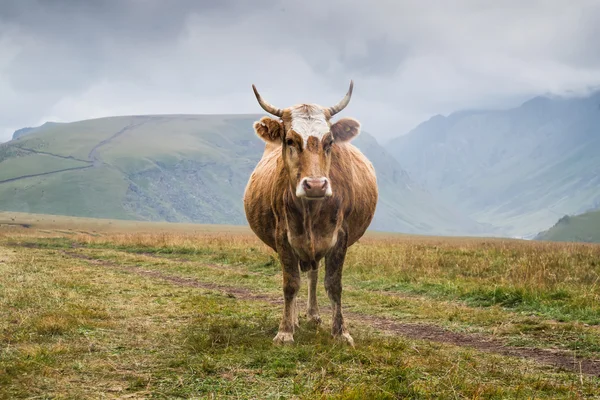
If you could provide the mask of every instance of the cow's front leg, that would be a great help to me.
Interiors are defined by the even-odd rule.
[[[319,315],[319,311],[316,293],[318,280],[318,265],[316,262],[317,265],[313,265],[313,269],[309,270],[308,273],[309,282],[308,289],[308,302],[307,315],[309,320],[317,324],[321,324],[321,318]]]
[[[354,347],[353,339],[346,329],[342,312],[341,298],[342,292],[342,271],[347,248],[347,234],[340,232],[337,243],[328,255],[326,256],[325,287],[332,306],[332,335],[343,340]]]
[[[299,328],[300,327],[299,322],[299,311],[298,300],[297,296],[296,296],[293,301],[293,307],[292,305],[293,314],[292,321],[293,319],[293,324],[295,328]]]
[[[279,252],[280,260],[282,265],[283,279],[284,309],[278,332],[273,341],[280,344],[287,343],[291,343],[294,341],[293,337],[294,329],[297,324],[297,315],[298,317],[296,298],[300,285],[300,274],[298,260],[285,238],[279,247]]]

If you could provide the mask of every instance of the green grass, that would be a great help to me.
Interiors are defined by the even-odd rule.
[[[459,300],[469,305],[482,307],[499,306],[516,311],[543,316],[561,321],[580,321],[592,324],[600,323],[600,290],[595,284],[600,274],[600,248],[593,246],[574,247],[537,243],[529,245],[516,241],[494,241],[489,244],[485,241],[458,239],[452,243],[413,246],[412,242],[378,243],[376,239],[367,239],[369,245],[358,245],[351,249],[346,265],[345,280],[357,289],[427,296],[434,299],[447,300]],[[194,257],[199,260],[242,265],[251,270],[252,266],[271,265],[277,270],[272,253],[256,245],[248,247],[247,240],[236,243],[234,239],[216,239],[212,242],[165,236],[161,238],[149,234],[147,240],[139,236],[135,244],[122,237],[123,244],[105,243],[101,239],[89,241],[89,246],[103,248],[106,244],[111,248],[137,253],[176,254]]]
[[[458,331],[483,331],[499,335],[510,341],[523,340],[545,347],[573,348],[566,338],[582,344],[578,350],[590,353],[597,352],[599,341],[596,328],[587,328],[585,324],[597,325],[600,321],[599,293],[594,283],[598,274],[598,246],[570,246],[512,241],[483,241],[460,239],[443,241],[434,239],[401,238],[393,239],[367,238],[365,243],[354,246],[349,252],[344,273],[345,295],[352,308],[404,320],[433,322]],[[80,243],[89,248],[94,257],[128,265],[142,265],[146,268],[171,271],[183,276],[200,279],[210,275],[211,282],[244,287],[279,296],[279,264],[273,254],[250,237],[235,235],[221,236],[217,234],[196,236],[161,235],[123,235],[107,238],[86,238]],[[214,270],[197,263],[232,265],[234,269],[223,269],[220,274],[214,276]],[[71,247],[70,242],[63,242],[60,246]],[[146,255],[152,254],[162,258],[158,259]],[[124,252],[134,254],[125,257]],[[192,262],[180,262],[181,258]]]
[[[132,396],[138,398],[297,398],[382,399],[405,398],[425,399],[444,398],[589,398],[600,389],[598,378],[550,369],[537,363],[434,342],[383,335],[360,323],[349,321],[357,346],[353,349],[330,338],[328,314],[324,313],[324,326],[318,327],[302,321],[293,346],[275,347],[271,341],[276,332],[281,308],[265,301],[234,298],[220,292],[180,285],[136,272],[154,270],[170,276],[196,278],[204,282],[225,283],[280,295],[280,275],[269,254],[249,236],[213,233],[192,237],[173,235],[122,235],[77,241],[83,247],[72,249],[73,242],[57,234],[50,240],[25,231],[25,235],[10,233],[0,239],[0,398],[87,398]],[[345,291],[346,302],[354,311],[371,312],[386,297],[369,297],[362,289]],[[205,267],[203,263],[220,260],[225,268]],[[497,321],[509,322],[510,312],[501,312]],[[438,308],[445,303],[433,298],[431,306]],[[194,261],[180,262],[175,257],[188,256]],[[352,283],[354,267],[349,267],[347,276]],[[377,241],[360,246],[377,247]],[[144,248],[154,255],[139,254]],[[320,289],[320,304],[326,304]],[[232,257],[225,257],[228,248]]]

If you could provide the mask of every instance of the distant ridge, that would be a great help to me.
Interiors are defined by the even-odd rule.
[[[518,107],[505,110],[489,110],[458,112],[445,117],[437,116],[417,126],[414,130],[387,143],[386,147],[390,152],[415,180],[421,183],[436,197],[452,207],[457,208],[476,221],[497,226],[508,235],[515,237],[533,238],[537,233],[550,227],[562,216],[582,213],[600,201],[600,92],[596,91],[586,96],[539,96],[524,102]]]

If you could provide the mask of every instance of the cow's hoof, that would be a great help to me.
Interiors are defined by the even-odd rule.
[[[354,345],[354,341],[350,334],[347,332],[345,332],[341,334],[335,336],[336,339],[345,343],[352,347],[356,347]]]
[[[286,332],[278,332],[273,341],[276,344],[290,344],[294,342],[293,335],[292,333]]]
[[[314,324],[319,325],[322,323],[322,319],[321,318],[318,314],[313,314],[315,315],[308,314],[307,317],[308,317],[308,321]]]

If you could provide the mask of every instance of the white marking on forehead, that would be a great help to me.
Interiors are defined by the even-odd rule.
[[[304,144],[306,144],[309,136],[314,136],[321,140],[323,136],[329,132],[330,128],[325,116],[324,111],[319,105],[313,105],[301,104],[291,108],[291,128],[302,137]]]

